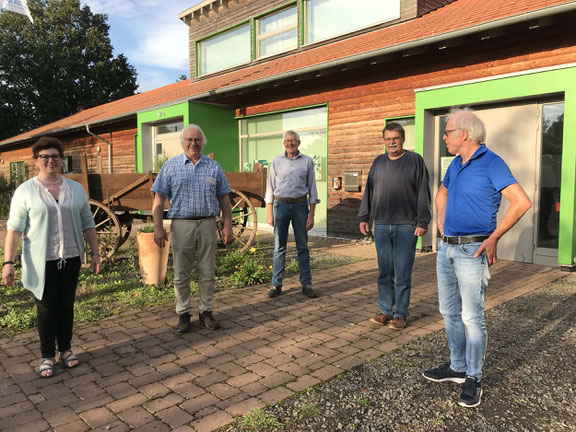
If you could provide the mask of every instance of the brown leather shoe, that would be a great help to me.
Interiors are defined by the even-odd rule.
[[[385,325],[391,321],[392,319],[393,318],[385,314],[379,314],[378,316],[370,318],[370,322],[375,323],[381,325]]]
[[[180,333],[186,333],[190,331],[191,329],[190,318],[190,314],[187,312],[184,313],[179,315],[179,322],[177,328],[177,332]]]
[[[392,321],[391,320],[388,326],[391,328],[396,330],[400,330],[406,327],[406,320],[400,317],[394,317]]]
[[[199,315],[199,321],[205,326],[209,329],[214,330],[220,329],[221,327],[220,323],[215,319],[213,314],[212,311],[205,311],[200,314]]]

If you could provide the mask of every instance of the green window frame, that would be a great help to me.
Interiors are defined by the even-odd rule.
[[[255,57],[258,58],[266,57],[298,48],[298,8],[296,4],[291,4],[292,5],[270,12],[265,15],[255,18],[255,30],[254,34],[255,50]]]
[[[201,40],[196,43],[197,73],[198,76],[210,74],[251,62],[251,24],[249,20],[238,25]]]

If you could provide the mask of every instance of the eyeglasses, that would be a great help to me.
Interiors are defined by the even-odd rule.
[[[444,136],[448,137],[449,136],[449,132],[450,133],[461,129],[458,128],[457,129],[447,130],[444,131]]]
[[[284,143],[296,143],[300,141],[296,139],[295,139],[286,139],[285,138]]]
[[[51,159],[56,162],[60,161],[63,158],[58,154],[54,154],[50,155],[42,154],[43,155],[38,155],[38,159],[39,158],[46,162],[50,159]]]
[[[402,140],[402,137],[398,136],[397,137],[389,138],[384,138],[384,142],[388,143],[393,142],[398,142]]]
[[[183,141],[188,143],[192,143],[193,142],[198,144],[203,142],[202,138],[184,138]]]

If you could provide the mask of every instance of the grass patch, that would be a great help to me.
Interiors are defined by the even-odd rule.
[[[313,403],[309,403],[304,405],[300,408],[300,411],[298,417],[300,420],[304,420],[309,419],[314,417],[320,413],[320,411],[316,404]]]
[[[251,411],[242,418],[239,423],[246,430],[252,432],[256,432],[271,431],[275,429],[273,429],[281,426],[281,424],[278,420],[273,414],[266,411],[260,408]]]

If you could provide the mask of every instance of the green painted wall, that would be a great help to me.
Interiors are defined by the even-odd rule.
[[[530,98],[556,94],[563,95],[565,104],[562,163],[562,176],[560,206],[560,223],[558,261],[559,265],[572,265],[576,252],[575,224],[576,206],[576,67],[568,68],[497,79],[481,82],[460,85],[454,87],[429,90],[416,93],[416,151],[422,153],[424,149],[424,140],[425,126],[430,115],[429,110],[451,107],[457,105],[468,105],[486,102],[495,102],[511,100],[522,98]]]
[[[144,160],[143,141],[147,140],[151,146],[151,129],[148,125],[161,121],[179,117],[183,118],[184,126],[193,123],[199,125],[205,133],[208,142],[203,151],[204,155],[213,152],[215,160],[219,162],[225,171],[231,172],[239,170],[239,148],[238,127],[234,109],[229,107],[190,102],[183,103],[139,113],[137,117],[138,129],[135,159],[136,163],[136,172],[143,172]]]
[[[213,152],[214,158],[222,167],[227,172],[236,172],[241,171],[239,165],[239,136],[238,123],[235,119],[235,110],[230,107],[190,102],[189,107],[189,122],[184,124],[192,123],[199,125],[205,133],[208,142],[204,148],[203,153],[206,154]]]

